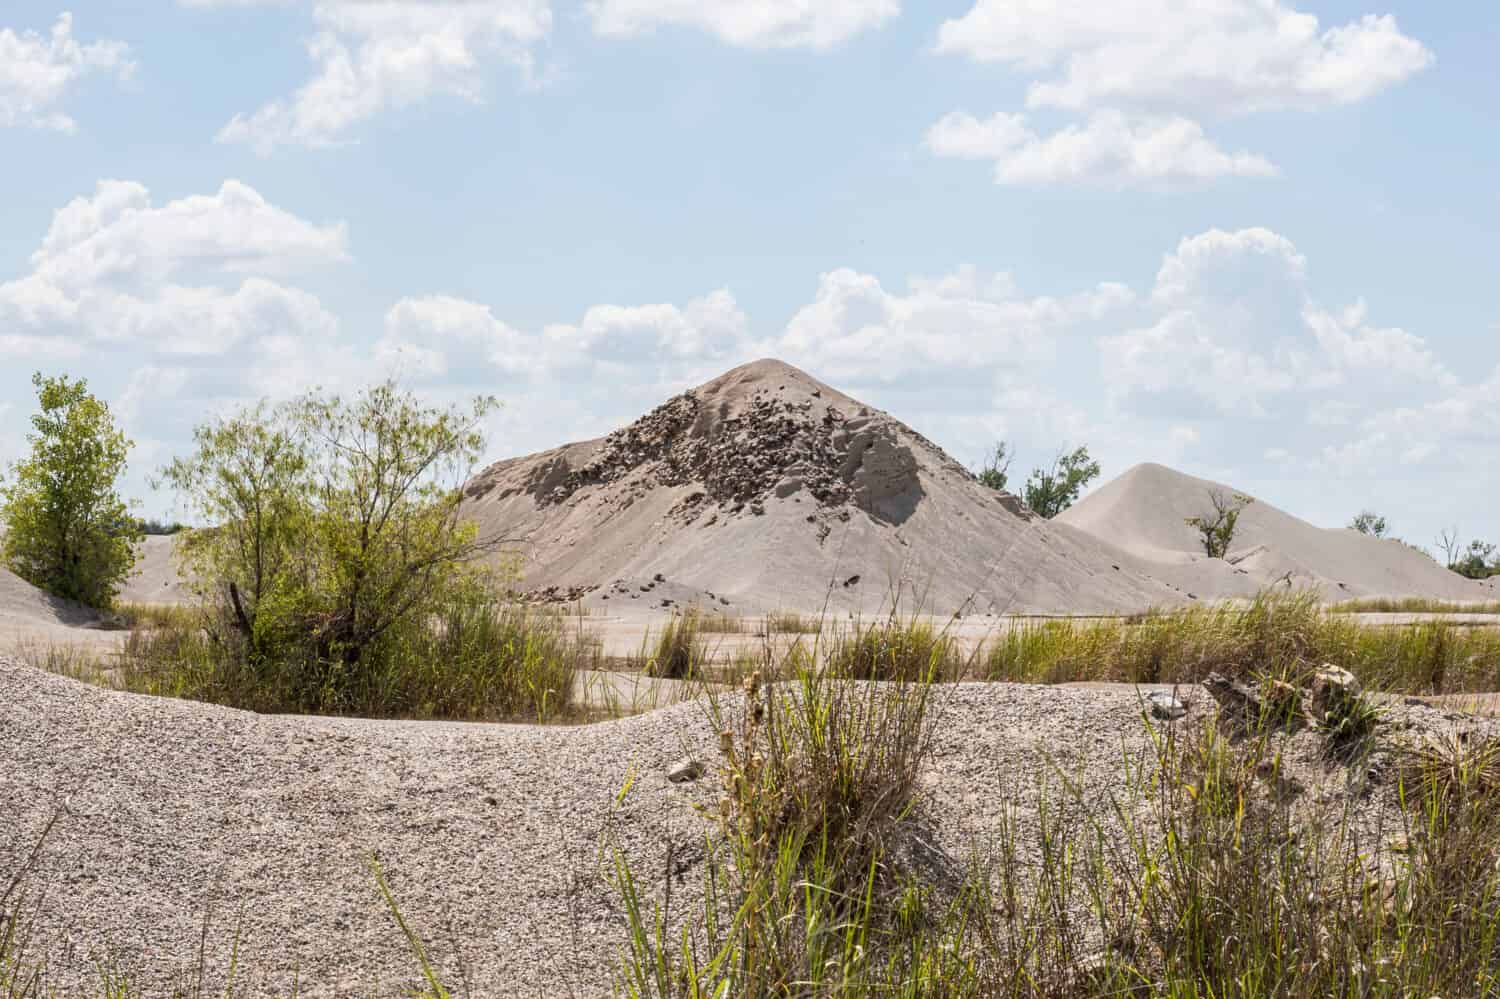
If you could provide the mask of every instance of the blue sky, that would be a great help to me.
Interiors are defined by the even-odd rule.
[[[1429,545],[1442,527],[1500,540],[1495,470],[1500,453],[1500,314],[1494,234],[1500,231],[1500,11],[1489,4],[1264,0],[942,0],[194,0],[56,5],[20,0],[0,11],[0,180],[10,194],[0,218],[0,460],[20,453],[34,369],[82,374],[116,409],[137,443],[128,490],[153,514],[172,507],[145,482],[207,412],[320,384],[344,390],[392,372],[435,400],[491,391],[506,404],[489,429],[494,458],[609,431],[674,392],[755,356],[777,355],[905,419],[969,462],[998,436],[1014,440],[1025,468],[1065,445],[1088,443],[1110,476],[1146,459],[1222,480],[1329,527],[1371,506],[1408,539]]]

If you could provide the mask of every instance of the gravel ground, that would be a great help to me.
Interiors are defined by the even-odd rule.
[[[696,896],[704,819],[692,807],[714,798],[713,780],[671,785],[664,770],[690,747],[713,759],[715,742],[701,704],[680,704],[634,718],[574,728],[260,716],[218,707],[104,691],[0,658],[0,828],[0,889],[19,866],[51,813],[66,805],[30,882],[37,935],[64,995],[97,979],[96,965],[111,955],[121,967],[141,967],[148,987],[193,958],[207,913],[210,972],[226,968],[235,932],[240,934],[241,995],[287,994],[297,979],[303,996],[395,996],[412,983],[417,965],[377,892],[368,859],[377,853],[402,909],[460,996],[606,995],[625,926],[599,864],[612,842],[624,849],[653,891],[661,885],[668,840],[680,842],[673,894],[686,905]],[[1082,802],[1102,805],[1121,787],[1122,759],[1148,744],[1135,691],[977,684],[944,688],[934,759],[924,779],[936,845],[958,858],[993,829],[1007,806],[1033,829],[1041,789],[1066,777],[1077,782]],[[1343,785],[1349,775],[1323,768],[1310,743],[1290,755],[1304,785]],[[1189,724],[1211,710],[1206,694],[1191,692]],[[628,773],[639,775],[622,805],[616,799]],[[1453,715],[1402,705],[1432,721]]]

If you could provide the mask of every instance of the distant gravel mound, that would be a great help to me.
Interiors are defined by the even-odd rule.
[[[188,602],[192,594],[179,573],[174,557],[177,535],[146,536],[137,547],[137,561],[120,594],[120,599],[133,603],[154,604],[175,604]]]
[[[969,471],[913,429],[777,360],[744,365],[677,397],[609,436],[494,464],[468,483],[465,513],[486,532],[516,540],[524,557],[522,587],[540,596],[586,600],[626,612],[709,602],[755,611],[768,609],[877,611],[888,607],[899,590],[903,607],[933,612],[1118,611],[1185,599],[1168,586],[1120,565],[1092,539],[1058,532],[1025,510],[1015,497],[982,487]]]
[[[0,564],[0,622],[16,625],[28,624],[84,626],[97,622],[99,613],[76,602],[56,597],[34,586]]]
[[[1054,524],[1115,548],[1136,569],[1203,597],[1248,596],[1267,586],[1317,590],[1330,601],[1373,596],[1413,596],[1456,601],[1494,600],[1500,593],[1495,581],[1474,582],[1451,572],[1426,555],[1396,540],[1374,538],[1346,528],[1319,528],[1258,499],[1243,510],[1227,559],[1210,559],[1203,553],[1197,532],[1184,521],[1210,510],[1209,496],[1214,490],[1229,496],[1241,490],[1149,463],[1137,465],[1093,492],[1055,519]]]

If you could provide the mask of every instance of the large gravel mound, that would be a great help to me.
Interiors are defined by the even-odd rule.
[[[738,368],[678,397],[610,436],[492,465],[468,484],[466,512],[488,533],[519,540],[525,589],[627,612],[709,601],[748,611],[776,609],[886,610],[899,590],[904,607],[937,613],[1031,611],[1113,612],[1186,599],[1170,586],[1123,566],[1090,537],[1055,530],[1023,509],[1015,497],[984,488],[965,467],[906,425],[778,361],[763,360]]]
[[[1211,511],[1210,496],[1215,490],[1228,497],[1243,491],[1155,464],[1141,464],[1096,490],[1053,522],[1115,548],[1138,570],[1207,597],[1247,596],[1266,586],[1316,589],[1329,601],[1369,596],[1415,596],[1458,601],[1494,599],[1500,592],[1495,580],[1480,582],[1467,580],[1399,541],[1373,538],[1347,528],[1321,529],[1258,498],[1241,513],[1231,551],[1223,561],[1204,556],[1195,530],[1184,521]]]

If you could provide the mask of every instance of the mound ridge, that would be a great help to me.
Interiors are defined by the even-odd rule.
[[[1495,585],[1466,580],[1398,540],[1373,538],[1346,528],[1319,528],[1259,498],[1242,511],[1231,550],[1225,560],[1207,559],[1199,545],[1197,532],[1185,523],[1186,518],[1210,511],[1210,493],[1246,493],[1231,486],[1186,474],[1155,463],[1137,465],[1088,495],[1058,517],[1056,523],[1085,533],[1122,551],[1140,570],[1214,597],[1248,595],[1265,586],[1313,588],[1329,601],[1369,596],[1415,596],[1454,600],[1494,599]]]
[[[761,360],[738,368],[674,398],[604,438],[496,463],[467,484],[466,512],[487,533],[522,540],[522,588],[542,595],[614,602],[610,610],[649,609],[707,600],[757,611],[772,608],[876,611],[898,598],[936,613],[1057,609],[1122,610],[1178,598],[1169,587],[1119,566],[1090,540],[1057,532],[1027,512],[1013,496],[984,488],[964,467],[907,425],[778,360]]]

